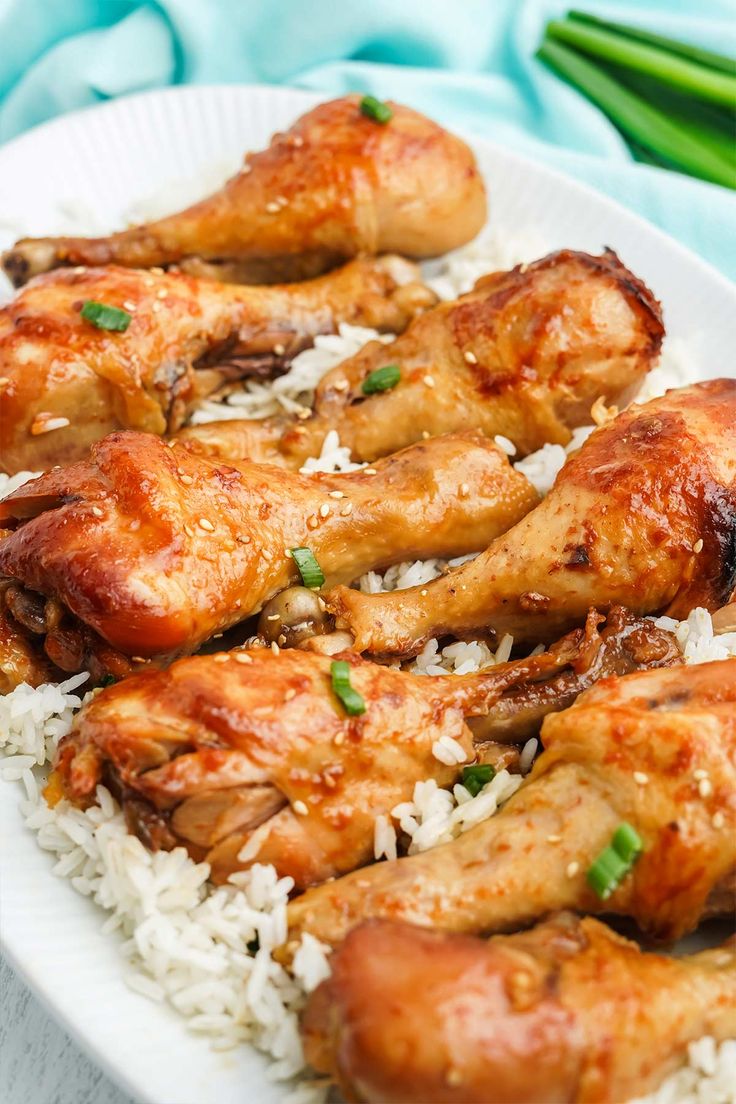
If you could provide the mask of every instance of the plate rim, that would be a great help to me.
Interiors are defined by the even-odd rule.
[[[539,179],[564,188],[573,197],[577,195],[592,200],[634,228],[642,228],[657,247],[664,247],[675,262],[680,259],[690,267],[694,278],[701,272],[711,283],[715,281],[736,306],[736,284],[706,260],[663,230],[623,204],[561,170],[475,132],[453,127],[470,145],[513,163],[519,171],[530,171]],[[121,107],[131,101],[170,99],[195,99],[215,95],[266,94],[293,101],[301,99],[305,109],[327,97],[335,98],[333,93],[265,83],[210,83],[191,85],[177,85],[144,90],[95,104],[91,104],[42,122],[0,145],[0,164],[5,157],[11,158],[26,147],[44,141],[49,133],[63,130],[72,119],[90,115],[114,117]],[[151,1094],[121,1060],[104,1048],[100,1039],[89,1033],[74,1015],[65,1010],[34,967],[20,927],[7,931],[4,923],[0,922],[0,949],[10,965],[60,1027],[71,1036],[83,1052],[125,1093],[144,1104],[165,1104],[160,1098]],[[1,801],[19,801],[19,791],[12,784],[8,784],[8,795]],[[489,188],[491,203],[491,226],[493,219],[493,184]],[[190,1039],[182,1020],[182,1043]],[[5,911],[0,900],[0,921]]]

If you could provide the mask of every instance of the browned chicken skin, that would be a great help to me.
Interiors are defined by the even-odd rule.
[[[530,265],[484,277],[472,291],[453,302],[442,303],[411,323],[405,334],[388,345],[375,341],[327,374],[318,385],[313,416],[303,421],[285,418],[220,423],[187,429],[181,435],[202,449],[233,458],[247,456],[298,468],[307,456],[318,455],[326,433],[333,428],[358,460],[373,460],[428,436],[472,428],[510,438],[522,456],[547,442],[568,443],[573,428],[590,421],[590,406],[600,397],[615,403],[630,396],[656,361],[664,333],[659,305],[646,287],[609,251],[598,257],[564,249]],[[388,364],[398,364],[402,376],[394,389],[366,396],[361,387],[371,371]]]
[[[305,279],[356,256],[390,251],[421,258],[442,254],[474,238],[486,220],[485,188],[473,154],[466,144],[421,114],[392,102],[393,118],[384,126],[360,114],[360,96],[351,95],[319,105],[304,115],[284,134],[276,134],[267,150],[246,156],[244,168],[214,195],[175,215],[102,238],[25,238],[3,256],[3,267],[17,287],[34,275],[60,265],[117,264],[140,268],[198,259],[209,260],[208,275],[223,269],[226,278],[252,283]]]
[[[263,603],[298,577],[289,549],[310,547],[328,581],[349,581],[368,570],[405,559],[456,556],[481,545],[519,519],[539,500],[535,490],[494,443],[469,434],[450,436],[414,446],[368,469],[340,475],[302,475],[247,462],[232,465],[203,458],[147,434],[125,432],[110,435],[93,447],[91,458],[28,483],[0,503],[0,525],[17,529],[0,542],[0,574],[50,600],[125,655],[149,657],[190,653],[209,638],[259,610]],[[89,643],[60,641],[59,634],[76,627],[67,620],[46,633],[45,651],[64,669],[77,669],[89,662]],[[31,632],[44,633],[44,627],[24,622]]]
[[[481,556],[423,587],[373,596],[339,588],[327,598],[339,626],[354,634],[356,650],[384,654],[412,654],[430,637],[490,627],[523,640],[550,640],[581,618],[590,605],[602,609],[621,603],[639,614],[666,610],[677,618],[699,605],[714,611],[730,598],[736,579],[736,379],[720,379],[673,391],[642,406],[633,406],[593,434],[563,467],[548,497],[512,529],[497,539]]]
[[[262,288],[220,284],[187,276],[117,268],[67,270],[39,277],[0,312],[0,465],[10,473],[26,468],[37,470],[83,457],[91,443],[118,428],[132,428],[163,434],[179,429],[193,403],[240,377],[281,369],[318,334],[335,332],[339,323],[346,322],[399,332],[418,311],[435,302],[435,296],[418,282],[418,268],[396,256],[354,262],[337,271],[303,284]],[[132,319],[124,333],[100,329],[80,315],[81,308],[88,300],[127,310]]]
[[[469,763],[474,757],[472,737],[463,717],[488,715],[514,685],[535,699],[538,687],[555,683],[556,672],[566,669],[595,671],[611,640],[597,635],[598,616],[592,611],[585,631],[576,630],[544,654],[489,668],[477,675],[420,677],[349,656],[352,684],[367,704],[365,714],[349,717],[331,689],[330,658],[293,649],[275,655],[264,649],[181,660],[166,671],[143,672],[98,695],[81,713],[74,730],[61,747],[58,768],[65,792],[74,802],[89,802],[102,777],[118,792],[130,824],[149,846],[171,846],[184,842],[198,858],[206,856],[217,882],[254,861],[271,862],[301,888],[364,864],[372,857],[375,816],[410,798],[415,782],[434,776],[441,786],[454,781],[461,767],[443,765],[433,754],[434,743],[444,735],[461,743]],[[644,627],[618,611],[619,650],[631,647],[626,663],[671,663],[677,650],[670,635],[650,626],[643,644]],[[249,843],[247,860],[237,860],[242,848]]]
[[[484,940],[428,931],[406,925],[372,920],[352,931],[331,959],[332,974],[311,997],[301,1024],[307,1062],[338,1082],[347,1100],[383,1104],[588,1104],[617,1104],[654,1089],[666,1075],[681,1064],[688,1044],[707,1034],[719,1041],[736,1035],[736,945],[733,940],[719,948],[678,959],[647,953],[594,919],[561,914],[527,932]]]
[[[501,811],[452,842],[423,853],[356,872],[305,894],[290,905],[290,926],[294,937],[305,929],[329,944],[339,942],[358,921],[373,917],[402,920],[450,931],[485,933],[517,929],[560,907],[627,915],[652,936],[671,941],[692,930],[710,907],[734,909],[716,890],[734,874],[736,852],[736,658],[692,667],[681,666],[605,679],[583,694],[570,709],[547,717],[541,730],[544,749],[527,780]],[[609,899],[601,900],[586,882],[586,873],[623,821],[632,825],[643,841],[643,854]]]

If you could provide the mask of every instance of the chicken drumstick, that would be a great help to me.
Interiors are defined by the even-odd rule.
[[[391,102],[392,117],[384,126],[361,113],[359,96],[351,95],[319,105],[304,115],[284,134],[275,134],[267,150],[246,156],[244,168],[215,194],[174,215],[102,238],[59,237],[20,240],[3,258],[4,271],[18,287],[37,274],[61,265],[116,264],[141,268],[203,258],[210,276],[222,270],[224,278],[251,283],[306,279],[356,256],[395,252],[418,258],[438,255],[464,244],[478,233],[486,219],[485,189],[469,146],[424,116]]]
[[[539,500],[536,491],[494,443],[472,435],[450,436],[416,445],[366,470],[337,475],[302,475],[248,462],[230,465],[199,457],[145,433],[123,432],[108,436],[93,447],[90,458],[27,483],[0,503],[0,527],[18,528],[0,542],[0,574],[15,582],[1,593],[6,608],[29,631],[44,638],[46,654],[64,670],[88,669],[104,640],[124,655],[148,657],[187,654],[213,635],[243,620],[298,577],[290,548],[309,548],[328,580],[350,581],[368,570],[405,559],[456,556],[478,547],[519,519]]]
[[[543,751],[526,782],[500,812],[452,842],[420,854],[361,870],[308,892],[290,904],[290,926],[294,937],[305,929],[327,943],[337,943],[361,920],[373,917],[399,919],[451,931],[486,933],[519,928],[560,907],[631,916],[644,932],[671,941],[693,930],[708,909],[732,911],[733,900],[724,899],[721,885],[733,877],[736,856],[736,658],[692,667],[679,666],[605,679],[583,694],[570,709],[547,717],[542,727]],[[587,884],[586,873],[624,821],[636,828],[644,850],[632,871],[605,900]]]
[[[183,843],[210,863],[216,882],[256,861],[272,863],[301,888],[364,864],[372,857],[375,818],[411,797],[415,782],[432,777],[442,786],[453,782],[461,768],[436,758],[435,745],[450,738],[467,763],[474,758],[472,737],[463,717],[487,714],[511,685],[534,693],[540,685],[554,685],[556,671],[571,667],[600,670],[599,657],[610,645],[596,633],[597,615],[592,611],[586,631],[576,630],[544,654],[492,667],[476,675],[423,678],[347,655],[351,685],[363,698],[365,713],[349,716],[332,689],[330,659],[293,648],[274,655],[264,648],[181,660],[167,670],[143,672],[100,694],[81,712],[74,730],[61,746],[57,774],[72,801],[88,803],[102,777],[119,793],[129,824],[148,845],[169,847]],[[632,621],[619,618],[621,648],[629,647],[628,663],[670,663],[676,648],[668,634]]]
[[[247,456],[298,469],[308,455],[318,455],[326,433],[333,428],[358,460],[373,460],[425,437],[475,427],[490,437],[507,435],[522,456],[547,442],[568,443],[571,429],[590,420],[590,407],[598,397],[616,403],[632,394],[658,356],[664,332],[659,305],[650,292],[609,250],[600,257],[564,249],[530,265],[484,277],[469,293],[452,302],[443,303],[413,321],[405,333],[391,344],[373,342],[325,375],[317,388],[314,414],[304,421],[276,417],[260,421],[222,422],[184,430],[182,436],[201,449],[235,459]],[[395,364],[401,376],[391,389],[369,394],[362,390],[372,371]]]
[[[337,617],[337,625],[354,634],[356,650],[382,654],[412,654],[430,637],[467,632],[487,627],[523,640],[551,640],[581,618],[589,606],[604,609],[619,603],[640,614],[666,610],[674,617],[685,616],[698,604],[714,611],[728,600],[736,582],[736,380],[722,378],[675,390],[642,406],[633,406],[593,434],[564,465],[549,496],[517,525],[496,540],[482,555],[427,585],[385,594],[366,595],[340,587],[328,597],[328,605]]]
[[[398,1104],[488,1104],[490,1100],[513,1104],[616,1104],[652,1090],[682,1062],[688,1044],[708,1034],[718,1040],[736,1036],[736,942],[680,959],[645,952],[595,919],[563,913],[527,932],[484,940],[378,921],[369,922],[352,931],[331,959],[332,974],[311,997],[301,1023],[306,1059],[320,1073],[328,1073],[341,1087],[347,1099]]]
[[[83,457],[91,443],[118,428],[135,428],[164,435],[179,428],[192,404],[233,380],[282,368],[318,334],[335,332],[340,321],[399,332],[418,311],[434,303],[435,296],[418,282],[418,268],[396,256],[353,262],[338,271],[303,284],[262,288],[219,284],[182,275],[158,274],[119,268],[68,270],[38,278],[0,312],[0,467],[11,473],[28,467],[35,471]],[[115,308],[122,331],[99,328],[80,312],[89,302]]]

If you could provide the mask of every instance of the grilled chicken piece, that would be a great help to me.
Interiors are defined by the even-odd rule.
[[[616,603],[645,614],[666,610],[674,617],[686,616],[697,605],[714,611],[730,598],[736,578],[736,379],[720,379],[677,390],[641,406],[633,406],[591,436],[565,464],[546,500],[511,530],[495,540],[482,555],[424,587],[371,596],[340,588],[327,598],[339,627],[353,633],[356,650],[382,654],[413,654],[426,639],[446,633],[461,634],[488,627],[521,640],[551,640],[581,618],[589,606],[605,609]]]
[[[24,632],[6,608],[1,608],[0,613],[0,695],[8,693],[22,683],[35,687],[45,682],[54,681],[54,675],[58,673],[51,662],[33,643],[33,639]]]
[[[288,549],[309,547],[329,580],[350,581],[368,570],[405,559],[456,556],[485,544],[535,505],[539,495],[495,444],[472,434],[450,436],[417,445],[368,469],[340,475],[302,475],[247,462],[231,465],[199,457],[147,434],[121,431],[94,445],[90,458],[27,483],[0,503],[0,527],[18,527],[0,542],[0,572],[29,591],[56,599],[66,613],[45,636],[46,653],[65,671],[93,662],[98,644],[77,634],[78,647],[68,639],[80,622],[124,655],[145,657],[187,654],[213,635],[247,618],[298,576]]]
[[[443,765],[432,752],[443,735],[457,741],[469,762],[474,758],[472,737],[463,717],[491,714],[511,687],[532,689],[554,682],[558,670],[598,670],[609,643],[596,632],[600,617],[592,610],[585,630],[575,630],[545,654],[491,667],[477,675],[422,677],[367,662],[346,653],[352,686],[364,697],[366,712],[350,717],[332,690],[329,657],[293,649],[274,655],[266,648],[181,660],[166,671],[144,672],[98,695],[79,716],[75,729],[60,750],[59,771],[65,792],[75,803],[92,801],[97,783],[104,777],[119,793],[130,824],[149,847],[184,844],[211,864],[216,882],[255,861],[271,862],[301,888],[364,864],[373,856],[375,817],[410,799],[415,782],[432,777],[442,786],[454,781],[462,767]],[[628,662],[668,663],[679,653],[671,635],[649,626],[647,647],[640,653],[633,642]],[[635,639],[645,629],[618,610],[619,634]],[[509,757],[507,749],[479,747],[484,762],[492,749],[499,771]]]
[[[194,258],[208,262],[206,273],[249,283],[307,279],[358,255],[395,252],[418,258],[442,254],[473,239],[486,220],[485,186],[468,145],[424,116],[392,102],[393,118],[384,126],[360,114],[360,96],[352,95],[319,105],[300,118],[286,134],[276,134],[266,151],[247,155],[243,169],[212,196],[175,215],[102,238],[43,238],[22,240],[3,256],[4,271],[18,287],[32,276],[62,265],[119,264],[131,267],[164,266]]]
[[[349,1100],[398,1104],[488,1104],[489,1100],[515,1104],[615,1104],[650,1091],[683,1062],[688,1044],[707,1034],[719,1041],[736,1035],[736,942],[680,959],[648,953],[594,919],[563,913],[527,932],[482,941],[472,937],[431,932],[404,924],[374,921],[356,928],[331,958],[332,974],[311,997],[301,1023],[307,1061],[320,1073],[330,1074]]]
[[[389,345],[375,341],[327,374],[318,386],[313,417],[300,421],[284,418],[200,426],[184,431],[183,436],[201,449],[232,458],[247,456],[298,468],[307,456],[318,454],[327,431],[335,429],[357,459],[370,460],[407,446],[420,438],[475,427],[491,438],[500,433],[511,439],[520,454],[530,453],[547,442],[568,443],[571,429],[590,420],[590,407],[598,397],[617,403],[630,396],[657,359],[664,333],[659,305],[647,288],[609,251],[598,257],[565,249],[530,265],[487,276],[458,301],[442,303],[413,321],[405,333]],[[370,373],[387,364],[398,364],[402,377],[393,389],[366,396],[361,388]]]
[[[354,262],[335,272],[304,284],[261,288],[219,284],[186,276],[115,268],[66,270],[38,278],[0,312],[0,454],[5,471],[45,468],[83,457],[91,443],[118,428],[134,428],[162,434],[178,430],[193,403],[238,378],[280,370],[318,334],[335,332],[340,321],[400,332],[414,314],[435,301],[434,294],[417,282],[418,268],[398,257],[388,257]],[[126,310],[131,320],[124,333],[99,329],[79,313],[88,300]]]
[[[367,917],[398,919],[451,931],[486,933],[520,928],[559,908],[632,916],[644,933],[670,941],[692,930],[710,907],[722,907],[724,898],[715,891],[734,874],[736,852],[736,658],[692,667],[681,666],[605,679],[583,694],[570,709],[547,717],[541,729],[544,749],[525,783],[500,812],[452,842],[426,852],[350,874],[336,882],[307,892],[290,905],[290,925],[294,937],[305,929],[327,943],[338,943],[350,928]],[[587,884],[586,873],[623,821],[633,825],[643,841],[643,853],[631,872],[605,901]]]

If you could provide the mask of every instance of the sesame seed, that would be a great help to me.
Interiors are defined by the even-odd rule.
[[[278,213],[280,209],[280,204],[274,201],[272,201],[266,204],[265,209],[267,213]]]
[[[477,356],[471,351],[469,350],[464,352],[464,357],[465,361],[469,364],[477,364]]]
[[[297,413],[297,417],[301,420],[305,420],[310,417],[312,412],[310,408],[302,406],[298,409]]]
[[[242,166],[241,170],[241,174],[249,174],[252,170],[253,166],[246,161],[245,161]]]
[[[240,534],[236,536],[236,540],[240,543],[247,544],[251,543],[251,538],[248,534]]]
[[[462,1073],[457,1069],[452,1067],[447,1071],[446,1078],[446,1083],[450,1086],[458,1086],[463,1082]]]
[[[292,700],[296,695],[296,691],[293,687],[287,689],[285,693],[284,697],[286,701]]]
[[[150,268],[151,273],[158,276],[164,276],[164,268],[157,266]]]
[[[279,205],[283,207],[288,205],[288,201],[287,197],[283,195],[276,196],[276,201]]]
[[[287,642],[286,636],[282,633],[277,637],[277,642],[280,647],[284,647]]]
[[[708,778],[702,778],[698,784],[698,790],[701,798],[706,798],[712,794],[712,784]]]
[[[718,810],[713,815],[711,821],[713,828],[719,829],[723,827],[725,822],[725,818],[722,811]]]
[[[352,502],[348,502],[341,510],[341,516],[349,516],[353,510],[353,506]]]
[[[348,379],[339,379],[332,384],[332,388],[337,391],[344,391],[348,389],[350,385]]]
[[[168,293],[166,289],[159,289],[157,292],[157,297],[159,300],[163,300],[167,298]]]
[[[299,135],[294,135],[291,139],[292,145],[295,147],[302,147],[304,143],[303,137]]]
[[[334,490],[329,493],[329,497],[337,499],[341,499],[344,497],[344,493],[338,490]]]
[[[241,664],[251,664],[253,661],[251,656],[244,652],[235,652],[233,655],[233,659],[237,662]]]
[[[460,497],[467,497],[470,491],[469,483],[463,482],[460,487],[459,490]]]
[[[73,269],[73,273],[78,275],[82,274],[86,272],[86,266],[77,266]]]
[[[148,276],[143,279],[144,286],[149,287],[153,287],[155,283],[154,279]]]
[[[215,528],[213,524],[206,518],[199,518],[198,523],[199,527],[204,530],[210,532],[214,532]]]
[[[430,439],[430,435],[429,431],[423,430],[422,433],[422,439],[426,440]]]
[[[227,662],[231,659],[228,653],[217,653],[213,658],[214,663],[222,663]]]
[[[319,511],[320,517],[326,518],[330,513],[330,505],[327,503],[323,503],[320,507]]]
[[[432,375],[427,374],[423,377],[423,381],[425,385],[431,388],[435,387],[435,381]]]
[[[234,608],[239,609],[241,608],[241,599],[237,598],[234,603]]]
[[[345,737],[343,732],[338,732],[333,739],[333,743],[338,746],[343,745]]]
[[[547,842],[551,844],[555,844],[561,842],[562,836],[553,834],[547,836]]]
[[[31,435],[36,436],[59,429],[67,427],[71,424],[68,418],[60,416],[54,416],[48,412],[42,412],[35,416],[30,429]]]
[[[634,780],[638,785],[642,786],[647,784],[649,780],[648,776],[646,773],[639,771],[634,771],[633,776]]]
[[[306,804],[302,800],[298,800],[293,803],[294,812],[300,815],[308,815],[309,810]]]
[[[266,620],[269,621],[276,621],[280,620],[280,614],[274,614],[272,615],[267,615]]]
[[[10,377],[0,377],[0,390],[3,390],[10,385]]]
[[[137,305],[133,302],[129,300],[125,300],[123,303],[123,307],[130,313],[134,313],[136,309]]]
[[[429,591],[425,588],[424,588],[420,591],[420,595],[423,597],[427,596],[428,592]]]
[[[378,471],[374,468],[370,467],[365,467],[367,468],[363,469],[363,474],[368,475],[376,475]]]
[[[186,525],[184,525],[184,532],[187,537],[192,538],[194,535],[194,533],[190,526]]]
[[[285,347],[282,343],[278,343],[274,345],[273,350],[274,354],[278,356],[283,356],[285,352]]]
[[[697,768],[693,773],[693,778],[697,781],[704,779],[708,777],[708,771],[702,768]]]
[[[701,552],[704,546],[704,542],[702,538],[699,538],[693,546],[693,552],[697,554]]]
[[[566,875],[568,878],[572,878],[579,872],[580,866],[579,862],[575,861],[569,863],[566,869]]]
[[[280,649],[278,644],[274,640],[271,644],[271,649],[272,653],[276,656],[280,654]]]
[[[318,527],[319,523],[318,519],[315,515],[311,515],[307,520],[307,524],[308,528],[312,529],[316,529]]]
[[[273,553],[267,548],[263,548],[261,551],[261,557],[269,563],[273,558]]]
[[[152,313],[159,313],[161,309],[162,305],[160,301],[155,301],[152,305]]]
[[[193,484],[193,476],[186,474],[181,474],[181,482],[185,485],[189,485]]]
[[[145,657],[139,656],[132,656],[131,658],[133,662],[141,663],[145,663],[146,661]]]
[[[98,506],[94,505],[91,512],[95,516],[99,518],[104,516],[104,511]]]

